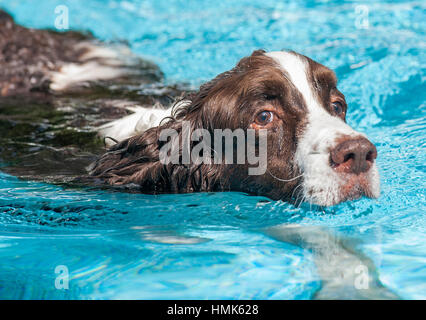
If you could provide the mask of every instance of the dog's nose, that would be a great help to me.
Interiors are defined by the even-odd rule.
[[[366,171],[370,168],[377,156],[377,151],[375,146],[368,140],[365,138],[361,137],[359,138],[346,140],[340,143],[330,152],[331,161],[331,166],[340,172],[358,174]]]

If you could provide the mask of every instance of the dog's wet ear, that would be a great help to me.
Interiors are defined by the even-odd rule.
[[[263,56],[265,55],[266,51],[262,49],[258,49],[258,50],[253,51],[251,55],[243,58],[239,61],[234,69],[227,73],[232,73],[232,71],[237,71],[241,72],[243,71],[250,66],[253,60],[252,58]],[[226,72],[225,73],[222,74],[226,74]]]
[[[8,22],[12,22],[13,24],[13,18],[9,13],[5,11],[0,9],[0,24],[6,24]]]
[[[260,49],[253,51],[254,52],[250,55],[253,56],[258,56],[262,55],[266,53],[266,51],[262,49]]]

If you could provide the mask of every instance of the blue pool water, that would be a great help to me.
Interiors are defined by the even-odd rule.
[[[259,48],[269,50],[294,49],[334,69],[340,80],[339,88],[346,96],[350,108],[348,123],[367,134],[379,149],[378,165],[381,173],[382,195],[378,200],[360,199],[320,211],[304,206],[297,208],[285,203],[238,193],[223,193],[156,196],[63,188],[43,183],[23,181],[0,172],[0,298],[83,299],[140,298],[151,299],[174,298],[309,299],[321,284],[311,253],[298,247],[269,238],[262,232],[263,228],[283,223],[294,223],[325,226],[342,237],[356,239],[358,249],[375,263],[381,282],[401,297],[407,299],[426,299],[426,207],[425,203],[426,159],[425,55],[426,7],[423,1],[294,1],[258,0],[217,1],[184,0],[129,1],[73,0],[39,0],[36,8],[31,0],[0,0],[0,6],[11,12],[19,23],[32,27],[54,27],[54,9],[59,3],[69,6],[70,28],[90,31],[103,40],[126,40],[135,52],[156,62],[165,73],[167,82],[187,82],[194,86],[233,66],[240,58]],[[67,266],[70,278],[68,290],[55,289],[56,266]],[[359,16],[365,4],[368,9],[368,28]]]

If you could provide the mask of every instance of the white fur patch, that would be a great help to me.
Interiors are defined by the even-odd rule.
[[[116,140],[120,141],[135,135],[142,133],[150,128],[158,126],[164,118],[171,116],[171,109],[152,108],[148,108],[137,106],[127,107],[127,109],[135,113],[133,113],[120,119],[110,122],[98,128],[98,132],[101,137],[110,137]],[[105,141],[107,145],[115,144],[112,140],[108,139]]]
[[[136,58],[127,47],[121,46],[115,46],[105,47],[100,44],[96,45],[92,43],[83,42],[75,49],[85,49],[88,51],[80,57],[78,63],[70,63],[62,66],[59,71],[51,72],[50,77],[51,81],[50,88],[55,91],[61,91],[76,84],[89,81],[104,80],[108,80],[118,78],[122,76],[132,74],[136,72],[132,67],[136,62]]]
[[[341,119],[330,114],[323,108],[312,91],[311,86],[308,80],[308,62],[304,57],[292,52],[271,52],[266,54],[280,64],[281,68],[287,73],[291,81],[302,95],[306,103],[308,111],[307,117],[308,123],[303,136],[298,140],[298,145],[294,159],[303,173],[304,178],[303,183],[304,199],[312,203],[326,206],[335,204],[343,200],[341,198],[340,190],[344,182],[343,178],[334,171],[329,164],[329,152],[335,145],[337,139],[342,135],[355,136],[366,136],[354,130]],[[375,163],[368,173],[373,196],[378,196],[380,191],[378,173]]]
[[[137,134],[140,134],[151,128],[159,125],[164,118],[172,116],[172,112],[176,111],[181,108],[186,106],[191,102],[188,100],[183,100],[174,105],[174,107],[166,109],[154,106],[150,108],[138,106],[124,107],[134,113],[103,125],[98,128],[98,134],[102,137],[110,137],[118,141],[121,141]],[[113,145],[115,142],[109,139],[104,142],[109,146]]]

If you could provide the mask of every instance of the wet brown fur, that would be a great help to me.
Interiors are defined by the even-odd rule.
[[[303,132],[306,122],[306,107],[304,99],[288,78],[286,74],[270,57],[266,56],[262,50],[258,50],[248,57],[244,58],[231,70],[223,73],[200,87],[199,91],[186,96],[183,100],[190,100],[189,105],[177,109],[172,118],[165,121],[159,126],[148,130],[142,134],[130,138],[115,145],[90,167],[90,176],[111,185],[130,185],[135,186],[145,193],[174,193],[204,191],[221,191],[232,190],[267,196],[273,199],[289,199],[299,196],[293,192],[301,181],[300,172],[293,159],[296,150],[298,138]],[[277,117],[268,129],[268,149],[267,171],[261,175],[248,175],[248,164],[234,164],[230,165],[220,164],[162,164],[159,159],[159,152],[165,142],[158,141],[162,129],[174,129],[182,136],[182,120],[189,121],[192,131],[196,129],[207,129],[213,135],[213,129],[225,129],[250,128],[255,116],[266,107],[275,109]],[[288,182],[280,180],[293,180]]]

